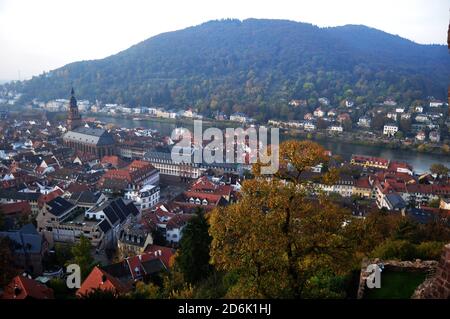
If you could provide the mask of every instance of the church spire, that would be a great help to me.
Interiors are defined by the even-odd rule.
[[[75,97],[75,94],[73,86],[71,90],[70,106],[72,108],[78,107],[77,106],[77,101]]]
[[[71,95],[68,112],[67,123],[68,129],[71,130],[81,126],[81,116],[78,109],[77,102],[74,91],[73,86],[71,90]]]

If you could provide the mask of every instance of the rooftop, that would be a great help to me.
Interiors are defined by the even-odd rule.
[[[68,132],[64,135],[63,139],[67,141],[68,140],[75,142],[80,142],[90,144],[94,144],[98,146],[103,145],[111,145],[115,143],[112,135],[103,129],[91,128],[81,127],[80,127]]]

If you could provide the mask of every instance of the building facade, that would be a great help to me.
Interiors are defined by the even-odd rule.
[[[63,136],[63,141],[64,145],[73,149],[77,152],[84,154],[92,154],[99,158],[106,156],[115,155],[115,141],[111,134],[105,130],[101,129],[85,127],[81,127],[81,116],[78,109],[77,101],[74,95],[74,90],[72,89],[70,102],[69,104],[67,120],[67,127],[69,131]]]

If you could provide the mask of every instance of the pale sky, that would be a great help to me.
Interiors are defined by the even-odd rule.
[[[362,24],[404,37],[423,44],[437,43],[446,44],[449,16],[450,0],[271,0],[145,0],[0,0],[0,80],[17,80],[20,72],[21,80],[54,69],[74,61],[102,58],[118,52],[159,33],[177,30],[214,19],[231,18],[262,18],[285,19],[310,23],[320,26],[335,26],[349,24]]]

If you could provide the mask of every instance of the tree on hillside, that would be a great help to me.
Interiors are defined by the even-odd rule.
[[[384,114],[376,114],[373,118],[371,122],[371,128],[378,131],[383,129],[383,127],[386,121]]]
[[[199,210],[194,218],[191,219],[183,230],[183,236],[180,242],[180,248],[176,260],[176,264],[183,274],[186,281],[190,283],[195,283],[207,277],[211,270],[211,266],[209,262],[210,258],[209,251],[210,251],[211,237],[208,232],[209,226],[204,214]]]

